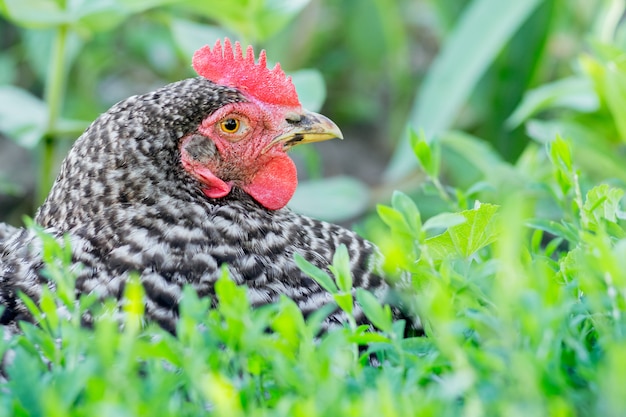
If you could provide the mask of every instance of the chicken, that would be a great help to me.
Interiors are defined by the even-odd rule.
[[[192,64],[199,77],[176,82],[147,94],[134,96],[118,103],[92,123],[72,147],[48,196],[34,220],[57,239],[67,234],[73,254],[72,263],[77,275],[76,292],[120,298],[130,273],[138,273],[146,293],[146,317],[175,332],[178,305],[184,285],[190,285],[202,296],[214,298],[214,285],[226,263],[233,281],[246,285],[253,307],[276,301],[282,293],[294,300],[305,316],[332,301],[332,297],[297,267],[293,259],[296,253],[326,271],[339,244],[348,246],[355,287],[364,287],[382,297],[388,288],[377,272],[376,247],[350,230],[296,214],[285,207],[298,185],[295,165],[285,152],[294,145],[342,137],[341,132],[330,119],[302,108],[293,85],[278,64],[270,70],[263,50],[257,62],[251,46],[244,55],[238,42],[233,47],[227,38],[223,48],[219,40],[212,49],[206,45],[195,53]],[[32,230],[0,227],[0,303],[5,309],[0,319],[3,325],[13,325],[20,320],[32,320],[17,294],[20,290],[37,301],[44,285],[55,288],[42,274],[41,244]],[[325,327],[342,322],[346,318],[338,309],[325,321]],[[358,320],[364,319],[358,305],[355,311]]]

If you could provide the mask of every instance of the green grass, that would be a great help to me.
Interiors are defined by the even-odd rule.
[[[130,87],[140,80],[159,85],[190,76],[189,57],[196,48],[225,35],[264,47],[288,69],[318,68],[293,74],[303,101],[319,108],[327,92],[326,113],[343,126],[378,132],[385,142],[377,145],[394,155],[375,189],[354,178],[337,177],[301,184],[303,192],[327,203],[311,213],[339,221],[369,211],[372,202],[382,204],[358,228],[385,254],[384,273],[399,287],[403,304],[421,318],[426,337],[404,338],[404,321],[392,321],[389,309],[364,290],[352,291],[344,249],[338,250],[329,274],[295,259],[349,313],[355,298],[376,328],[358,327],[354,320],[319,337],[318,329],[328,310],[305,319],[291,300],[251,310],[244,288],[238,287],[224,274],[217,286],[218,307],[185,290],[176,337],[143,320],[143,290],[137,278],[128,283],[121,312],[113,301],[98,302],[91,296],[75,297],[69,248],[41,233],[48,277],[56,283],[56,293],[45,291],[38,306],[26,299],[39,325],[22,324],[22,333],[0,337],[4,376],[0,381],[0,416],[240,416],[623,416],[626,409],[626,237],[624,209],[626,118],[626,44],[621,1],[551,0],[506,3],[494,0],[452,1],[322,1],[315,4],[299,0],[291,8],[273,7],[282,1],[238,0],[244,13],[228,13],[221,1],[171,0],[76,2],[49,0],[0,0],[0,14],[12,23],[15,40],[0,55],[0,130],[39,158],[39,198],[46,194],[57,158],[95,116],[111,105],[101,96],[102,80],[117,80]],[[317,153],[302,153],[313,179],[321,172]],[[93,329],[80,326],[85,313],[93,317]],[[3,191],[14,189],[9,180],[0,182]]]
[[[297,258],[298,263],[331,292],[337,304],[349,312],[353,295],[378,329],[371,330],[349,323],[318,337],[319,324],[328,311],[322,311],[305,321],[295,304],[288,299],[257,309],[251,309],[244,289],[231,282],[226,269],[215,287],[220,304],[215,309],[189,289],[184,292],[176,337],[143,320],[143,290],[137,278],[127,283],[122,311],[117,311],[113,302],[99,303],[89,296],[74,297],[67,248],[43,234],[48,276],[57,283],[58,293],[45,292],[39,307],[30,305],[40,325],[22,324],[23,333],[2,339],[0,350],[8,353],[7,379],[0,383],[0,412],[12,416],[170,415],[279,416],[370,416],[472,416],[487,415],[528,416],[621,415],[626,406],[624,392],[626,369],[626,249],[619,202],[624,191],[605,185],[592,188],[583,195],[567,141],[559,139],[548,149],[553,173],[543,186],[553,191],[567,211],[559,222],[532,217],[534,202],[515,192],[500,206],[475,203],[472,208],[423,221],[416,206],[406,195],[396,192],[391,207],[378,207],[383,220],[389,226],[387,243],[380,242],[387,256],[386,271],[399,280],[406,304],[415,308],[423,322],[427,337],[404,338],[404,321],[392,322],[390,311],[366,291],[352,291],[345,250],[338,250],[331,268],[333,277]],[[88,311],[94,318],[93,330],[80,326],[80,317]],[[56,312],[63,305],[69,314],[61,318]],[[416,146],[423,158],[424,147]]]

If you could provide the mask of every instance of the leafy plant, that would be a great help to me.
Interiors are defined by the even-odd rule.
[[[20,334],[5,335],[0,343],[0,352],[7,354],[6,379],[0,382],[2,409],[6,415],[77,415],[109,413],[124,414],[195,415],[208,412],[215,415],[340,415],[350,411],[365,416],[392,415],[451,416],[477,412],[488,414],[531,413],[535,415],[619,415],[623,406],[621,360],[626,283],[621,198],[624,190],[603,184],[579,196],[576,169],[565,140],[559,139],[548,150],[552,175],[545,185],[564,194],[554,194],[567,214],[556,227],[548,228],[532,217],[533,203],[515,194],[499,208],[486,204],[423,221],[418,208],[407,195],[395,192],[391,207],[382,206],[378,209],[399,249],[386,249],[387,267],[401,280],[394,286],[402,290],[401,299],[418,312],[427,337],[404,338],[405,321],[393,321],[391,309],[369,292],[352,288],[346,247],[340,246],[327,273],[296,256],[297,264],[327,290],[349,318],[345,326],[319,335],[320,324],[330,310],[325,308],[305,320],[294,302],[288,299],[252,310],[245,289],[231,282],[226,268],[216,286],[217,306],[199,297],[189,288],[184,290],[176,336],[143,321],[143,292],[138,279],[128,281],[121,311],[109,302],[96,302],[91,295],[74,296],[67,245],[40,232],[49,278],[58,287],[55,293],[45,290],[39,303],[27,303],[39,325],[22,323]],[[356,326],[354,300],[374,327]],[[80,318],[92,314],[93,328],[82,327]],[[544,235],[543,228],[557,234]]]
[[[263,1],[236,2],[245,13],[224,13],[224,3],[191,1],[73,2],[3,0],[0,13],[17,25],[27,47],[0,54],[0,68],[11,67],[18,57],[46,92],[42,101],[19,87],[0,86],[0,126],[23,146],[43,151],[42,181],[65,137],[73,139],[105,104],[94,97],[101,78],[112,79],[111,44],[121,38],[129,68],[150,68],[135,78],[161,82],[180,78],[197,43],[229,33],[231,37],[271,45],[288,67],[321,67],[329,87],[326,107],[351,127],[373,120],[385,140],[382,150],[373,146],[367,151],[395,154],[375,189],[352,177],[322,179],[315,153],[301,154],[315,181],[303,185],[319,200],[328,195],[335,201],[315,208],[306,192],[293,206],[340,220],[377,208],[358,228],[378,245],[385,258],[383,269],[394,287],[394,301],[417,316],[426,337],[404,338],[405,322],[392,320],[392,309],[369,292],[352,288],[346,248],[339,247],[327,271],[296,257],[297,264],[323,287],[347,316],[346,325],[318,334],[327,309],[305,318],[290,299],[252,310],[245,288],[233,284],[226,269],[216,286],[217,305],[185,289],[175,336],[143,320],[142,284],[135,278],[128,283],[122,308],[74,292],[67,242],[58,242],[40,232],[49,277],[57,291],[44,290],[38,304],[24,298],[38,324],[23,323],[19,334],[4,333],[0,340],[7,378],[0,380],[0,415],[312,415],[406,416],[511,415],[587,416],[623,414],[626,287],[624,208],[624,35],[621,2],[544,0],[512,3],[484,0],[421,2],[350,1],[310,3],[317,24],[313,30],[295,15],[307,4]],[[406,57],[422,27],[413,8],[428,5],[430,28],[441,51],[431,66],[411,68]],[[319,73],[306,71],[298,88],[313,107],[322,105],[326,94]],[[56,33],[56,47],[50,55],[37,52],[48,49],[41,27]],[[361,309],[373,326],[357,326],[354,309]],[[3,82],[11,83],[17,72],[0,71]],[[85,316],[93,318],[93,329],[80,326]],[[95,70],[71,72],[79,64]],[[125,30],[127,20],[142,30]],[[340,26],[342,43],[332,36]],[[71,73],[81,82],[65,83]],[[153,58],[163,52],[169,59]]]

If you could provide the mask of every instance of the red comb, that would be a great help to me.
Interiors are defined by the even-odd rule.
[[[281,105],[300,106],[296,91],[290,77],[286,76],[278,62],[272,70],[267,68],[265,49],[260,52],[258,63],[255,63],[254,51],[252,46],[248,46],[244,59],[240,43],[236,41],[234,52],[229,38],[224,39],[224,50],[219,39],[215,44],[213,50],[207,45],[201,48],[194,53],[192,64],[198,74],[218,84],[234,87],[266,103]]]

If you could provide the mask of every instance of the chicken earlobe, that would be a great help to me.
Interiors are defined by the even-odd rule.
[[[209,139],[201,135],[195,134],[186,137],[181,140],[180,152],[181,154],[181,163],[186,171],[188,172],[202,184],[202,191],[208,198],[220,198],[224,197],[230,193],[232,186],[216,176],[213,172],[209,165],[212,161],[220,158],[215,146],[211,146]]]

